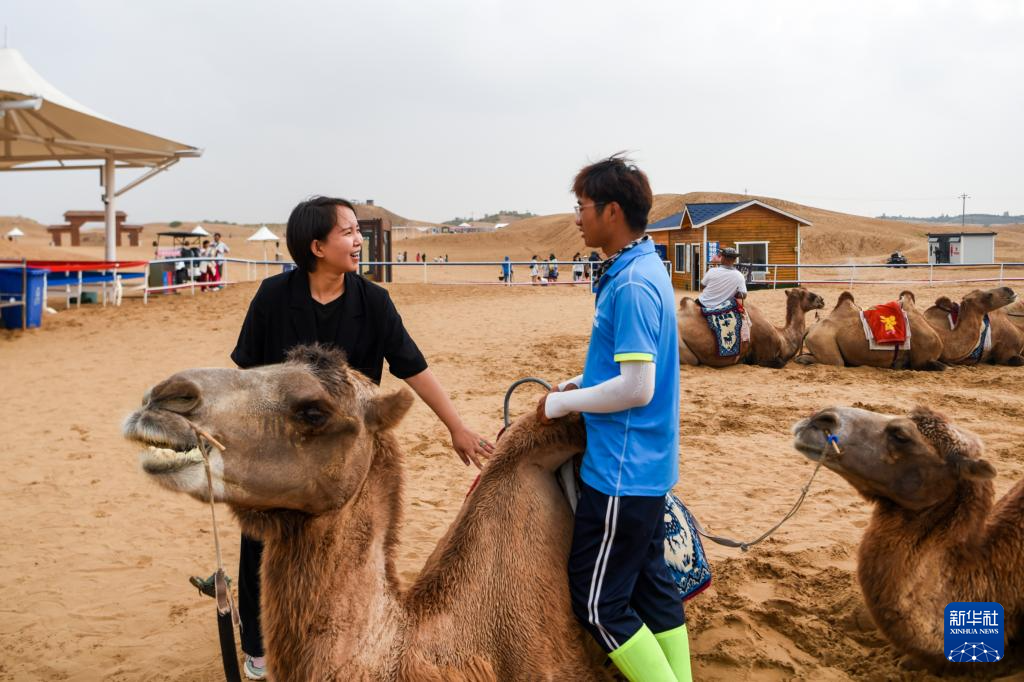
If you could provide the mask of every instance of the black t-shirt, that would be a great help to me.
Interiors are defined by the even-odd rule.
[[[324,305],[314,299],[313,303],[315,318],[316,336],[318,341],[323,344],[333,344],[337,334],[337,328],[340,322],[344,294]]]
[[[283,362],[293,346],[327,340],[345,351],[349,364],[376,383],[380,383],[385,358],[392,374],[402,379],[414,376],[427,368],[425,359],[407,332],[387,290],[354,273],[345,274],[345,294],[324,307],[337,307],[323,313],[324,324],[319,324],[316,304],[309,291],[308,275],[303,271],[297,269],[264,279],[250,305],[231,358],[239,367],[246,368]]]

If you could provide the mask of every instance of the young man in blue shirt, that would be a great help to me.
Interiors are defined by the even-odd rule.
[[[600,248],[608,257],[595,271],[596,311],[583,375],[568,380],[539,401],[537,412],[542,423],[575,411],[583,414],[588,440],[581,470],[582,492],[577,506],[569,566],[570,591],[575,614],[628,679],[635,682],[691,680],[688,638],[682,603],[664,560],[664,498],[678,479],[679,401],[679,366],[674,292],[669,277],[648,236],[644,234],[653,197],[646,175],[625,159],[615,156],[583,168],[575,178],[576,220],[587,246]]]

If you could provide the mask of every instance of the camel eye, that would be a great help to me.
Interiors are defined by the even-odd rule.
[[[311,402],[309,403],[301,403],[294,409],[294,414],[297,419],[304,424],[311,427],[318,428],[326,424],[329,418],[329,412],[320,402]]]
[[[897,443],[902,444],[910,443],[912,439],[909,434],[900,429],[893,429],[889,431],[889,435],[890,439]]]

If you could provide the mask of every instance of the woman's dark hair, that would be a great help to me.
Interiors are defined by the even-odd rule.
[[[653,202],[653,195],[646,174],[620,153],[585,167],[579,171],[573,182],[571,191],[578,197],[585,196],[594,202],[596,211],[602,212],[607,204],[614,202],[618,204],[624,213],[627,223],[634,232],[641,232],[647,227],[648,215]]]
[[[346,207],[356,212],[352,203],[344,199],[319,196],[315,196],[307,200],[301,202],[294,208],[289,217],[286,230],[286,242],[289,253],[299,269],[309,273],[316,269],[316,257],[310,249],[313,240],[324,241],[337,222],[337,207]]]

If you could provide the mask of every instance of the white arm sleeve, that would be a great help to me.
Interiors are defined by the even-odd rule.
[[[558,384],[559,391],[564,391],[568,384],[573,384],[579,388],[582,382],[582,374],[574,377]]]
[[[558,418],[573,412],[610,413],[646,405],[652,400],[654,394],[655,374],[655,363],[639,361],[620,362],[620,375],[595,386],[583,389],[549,394],[545,404],[545,415],[549,418]]]

